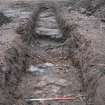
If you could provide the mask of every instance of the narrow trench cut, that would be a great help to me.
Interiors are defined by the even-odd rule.
[[[61,31],[60,32],[60,28],[56,18],[57,18],[55,13],[52,8],[50,9],[48,8],[43,11],[39,11],[41,12],[39,13],[36,21],[32,21],[36,19],[35,18],[32,20],[31,21],[35,22],[35,26],[33,29],[33,24],[29,25],[30,21],[27,25],[32,26],[33,31],[34,29],[34,34],[27,34],[30,35],[35,35],[37,36],[38,44],[34,45],[30,47],[30,50],[32,57],[30,61],[29,65],[26,71],[27,71],[26,75],[24,77],[23,75],[22,81],[19,86],[19,90],[21,93],[23,97],[23,99],[32,97],[35,98],[44,98],[60,96],[65,96],[78,95],[79,93],[79,89],[80,85],[76,79],[75,76],[74,68],[66,58],[65,60],[63,55],[62,48],[63,47],[56,47],[57,45],[62,44],[59,40],[63,39],[63,35]],[[77,100],[80,102],[73,101],[73,102],[66,101],[68,102],[62,102],[50,101],[46,102],[46,104],[57,105],[62,104],[66,105],[67,104],[75,104],[75,105],[79,103],[81,104],[81,101]],[[39,104],[37,102],[33,102],[33,105],[35,104]],[[31,39],[34,40],[35,42],[35,39]],[[34,13],[34,15],[33,18],[35,15]]]

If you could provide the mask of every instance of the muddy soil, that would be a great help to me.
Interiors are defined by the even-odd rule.
[[[35,43],[27,44],[23,42],[21,35],[16,32],[17,28],[21,25],[19,24],[25,23],[30,19],[30,15],[32,15],[33,10],[34,6],[32,5],[36,2],[26,2],[18,3],[14,2],[16,3],[9,3],[8,7],[6,2],[1,9],[5,16],[10,17],[13,19],[10,23],[2,25],[0,28],[0,77],[1,81],[0,86],[0,98],[1,96],[0,103],[2,105],[37,105],[41,105],[39,104],[46,105],[85,105],[83,100],[77,99],[73,101],[54,101],[36,102],[30,103],[26,101],[26,99],[35,98],[46,98],[60,96],[80,96],[81,94],[81,84],[77,76],[77,69],[68,57],[69,57],[68,47],[62,46],[60,45],[64,44],[64,40],[62,40],[63,34],[62,29],[61,31],[58,23],[57,25],[57,18],[56,18],[54,13],[49,9],[45,9],[45,11],[40,12],[36,25],[35,29],[32,31],[38,36],[33,39],[31,39],[37,43]],[[96,18],[94,16],[88,17],[79,13],[75,11],[71,11],[70,13],[65,10],[64,13],[64,17],[68,22],[77,24],[78,26],[78,32],[89,41],[90,41],[91,39],[93,48],[92,51],[95,52],[99,52],[97,53],[101,55],[99,61],[105,62],[104,61],[104,51],[105,45],[104,40],[105,24],[101,22]],[[93,73],[89,72],[91,76],[95,73],[91,72]]]
[[[32,44],[31,46],[32,46],[33,51],[40,59],[39,58],[37,62],[36,60],[37,59],[33,57],[34,61],[31,63],[30,64],[28,68],[28,72],[22,79],[22,81],[19,86],[19,91],[21,92],[23,99],[32,97],[37,98],[54,97],[64,95],[62,96],[68,95],[66,96],[74,95],[78,96],[79,94],[79,89],[80,87],[78,82],[75,77],[75,68],[69,65],[70,61],[69,61],[65,59],[64,61],[64,55],[62,51],[62,47],[60,48],[56,48],[57,44],[58,45],[62,43],[58,41],[56,41],[56,38],[62,37],[61,34],[61,33],[56,23],[57,23],[53,13],[53,16],[48,14],[52,14],[51,10],[48,10],[43,13],[43,12],[40,13],[39,18],[37,22],[36,31],[39,36],[38,41],[37,39],[38,43],[36,46]],[[49,102],[51,101],[42,102],[41,104],[52,104],[56,105],[63,104],[61,105],[72,104],[83,104],[80,100],[76,99],[78,100],[71,102],[55,102]],[[22,100],[20,99],[16,101],[18,102],[16,103],[21,103]],[[38,104],[37,102],[33,102],[33,104]],[[54,24],[57,27],[53,28]],[[43,40],[43,36],[45,37]],[[47,17],[46,15],[47,13]],[[50,24],[50,28],[49,26]],[[59,37],[56,37],[57,36]]]
[[[12,104],[21,105],[25,105],[27,104],[25,100],[25,98],[31,98],[29,97],[39,98],[43,98],[60,96],[79,95],[79,84],[75,77],[75,68],[69,65],[68,60],[64,60],[64,57],[62,52],[62,48],[53,48],[60,44],[62,43],[53,39],[55,38],[56,40],[56,36],[61,37],[60,30],[56,27],[58,27],[55,21],[56,20],[51,19],[48,17],[49,21],[49,25],[47,22],[47,27],[51,26],[49,31],[48,29],[44,30],[44,34],[38,33],[39,34],[44,35],[52,35],[50,36],[54,38],[44,38],[38,39],[38,43],[35,47],[35,45],[31,45],[30,49],[31,55],[29,55],[29,61],[28,66],[25,71],[19,71],[19,67],[19,64],[21,69],[22,62],[24,61],[24,55],[26,51],[24,53],[24,47],[21,48],[19,43],[21,43],[20,35],[16,34],[16,29],[19,25],[19,23],[21,23],[28,19],[32,13],[32,7],[18,7],[17,5],[11,6],[12,5],[9,6],[1,9],[6,16],[13,18],[12,19],[11,23],[4,25],[0,27],[1,36],[0,37],[1,45],[0,49],[1,49],[0,53],[1,59],[1,70],[4,70],[4,71],[0,74],[5,76],[0,78],[2,79],[0,80],[4,81],[2,85],[1,86],[1,92],[0,94],[2,98],[0,101],[1,104],[7,105],[14,105]],[[60,104],[64,105],[67,103],[73,105],[77,105],[82,103],[81,101],[77,99],[76,101],[70,102],[68,101],[62,102],[50,102],[50,101],[46,103],[47,104],[56,105]],[[45,22],[44,17],[41,21],[40,18],[38,24],[42,21],[44,20],[44,23],[42,22],[41,26],[39,27],[39,31]],[[55,31],[53,31],[54,29],[52,29],[53,25],[54,24],[50,24],[52,20],[52,22],[54,21],[55,26]],[[17,55],[16,59],[17,59],[16,63],[14,59],[15,55]],[[8,70],[5,71],[6,66],[7,66]],[[4,63],[6,57],[6,65]],[[10,69],[14,69],[12,73]],[[36,105],[39,103],[32,103]],[[19,72],[19,73],[16,77],[16,72],[17,74]],[[47,34],[46,34],[46,30],[48,31]],[[5,88],[5,82],[6,84],[7,85]],[[18,70],[15,70],[16,67]],[[11,63],[8,62],[12,61],[11,62]],[[6,75],[3,74],[6,73]]]

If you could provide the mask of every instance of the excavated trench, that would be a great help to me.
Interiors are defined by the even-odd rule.
[[[51,3],[40,3],[35,5],[35,7],[34,12],[33,12],[31,17],[26,21],[20,24],[16,31],[19,34],[21,34],[19,38],[18,37],[19,41],[6,51],[5,57],[5,61],[6,63],[2,66],[1,67],[2,72],[1,73],[1,86],[1,90],[3,90],[0,94],[2,96],[0,104],[5,105],[24,105],[28,104],[39,105],[40,103],[36,102],[31,103],[27,103],[24,99],[33,97],[36,98],[40,98],[60,96],[64,96],[64,95],[68,96],[72,95],[77,96],[81,94],[84,95],[84,100],[82,101],[79,100],[63,102],[48,101],[44,103],[42,102],[41,104],[52,105],[84,105],[85,102],[87,104],[85,105],[90,105],[90,103],[94,102],[94,92],[96,84],[97,79],[94,80],[93,75],[92,76],[88,75],[88,74],[93,67],[90,63],[91,59],[94,55],[93,56],[93,51],[91,47],[91,41],[87,39],[77,31],[77,25],[72,23],[65,14],[67,11],[63,8],[61,8],[58,4],[54,3],[54,5],[51,1]]]

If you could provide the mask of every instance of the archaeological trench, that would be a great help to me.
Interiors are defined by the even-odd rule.
[[[105,59],[104,46],[104,38],[103,33],[100,32],[101,29],[97,29],[98,25],[94,29],[94,26],[88,24],[88,22],[92,24],[99,24],[96,18],[95,19],[92,17],[88,18],[79,13],[72,10],[68,11],[66,8],[55,2],[42,2],[34,4],[34,9],[30,10],[33,11],[27,19],[22,19],[25,21],[20,21],[18,25],[16,25],[14,29],[16,36],[8,48],[2,53],[2,58],[0,54],[0,63],[1,61],[0,68],[0,105],[96,105],[95,101],[101,97],[97,95],[97,89],[99,93],[99,82],[104,75],[104,69],[105,65],[104,63]],[[70,96],[79,96],[82,98],[77,100],[69,101],[56,101],[36,102],[26,102],[25,98],[26,99],[33,98],[45,98],[59,96],[65,96],[63,95]],[[81,27],[81,24],[86,25]],[[96,104],[99,105],[105,105],[103,104]],[[93,20],[93,23],[90,21]],[[82,22],[87,22],[85,23]],[[95,32],[92,31],[97,31]]]

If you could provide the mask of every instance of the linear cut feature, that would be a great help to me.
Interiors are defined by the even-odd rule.
[[[92,70],[97,67],[95,63],[95,59],[94,59],[96,55],[94,55],[94,50],[93,52],[92,44],[91,40],[86,39],[84,36],[79,33],[77,29],[78,25],[74,23],[71,22],[66,15],[65,15],[67,11],[59,5],[57,3],[51,2],[49,4],[45,3],[38,4],[37,3],[36,8],[29,20],[24,26],[20,26],[17,30],[18,33],[22,34],[22,38],[24,43],[25,41],[28,45],[29,44],[36,42],[41,30],[38,30],[37,25],[37,23],[40,13],[44,11],[41,10],[52,9],[54,14],[59,28],[62,34],[64,41],[63,45],[68,48],[68,54],[67,58],[71,60],[72,61],[72,65],[76,68],[77,72],[77,76],[79,81],[81,84],[81,91],[85,96],[85,100],[86,105],[90,105],[90,103],[94,103],[94,98],[93,100],[95,93],[96,86],[97,84],[97,80],[99,79],[100,75],[97,76],[89,75]],[[40,25],[43,20],[41,20],[38,25]],[[41,15],[40,17],[42,18],[43,16]],[[48,13],[47,16],[49,15]],[[48,31],[47,33],[49,34]]]

